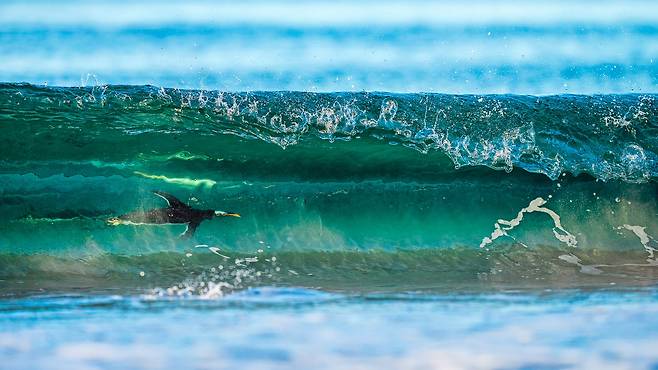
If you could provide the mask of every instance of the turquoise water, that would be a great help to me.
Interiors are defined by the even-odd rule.
[[[234,368],[656,368],[655,327],[658,233],[658,133],[656,12],[652,2],[505,2],[489,4],[362,2],[191,3],[99,2],[28,3],[8,1],[0,5],[0,237],[0,366],[13,369]],[[152,191],[169,192],[194,208],[239,212],[242,216],[204,220],[190,239],[179,238],[186,225],[108,225],[109,217],[166,206]]]

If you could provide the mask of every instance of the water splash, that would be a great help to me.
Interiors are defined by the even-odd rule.
[[[255,92],[233,93],[218,91],[167,89],[148,86],[88,88],[50,88],[27,85],[0,84],[0,108],[9,112],[6,135],[19,137],[31,135],[34,149],[26,159],[20,146],[3,148],[3,157],[23,160],[40,158],[40,149],[52,147],[62,141],[68,146],[83,147],[88,158],[75,158],[79,160],[126,163],[144,160],[214,161],[223,155],[230,157],[230,152],[218,150],[216,141],[206,138],[230,135],[259,140],[286,148],[307,143],[317,138],[333,143],[337,141],[360,141],[367,138],[410,148],[422,153],[441,152],[452,162],[450,169],[478,166],[507,171],[520,168],[556,179],[564,172],[576,174],[586,173],[605,181],[617,179],[633,183],[647,183],[658,176],[658,143],[655,139],[658,109],[654,95],[535,96],[365,93]],[[164,176],[157,179],[193,186],[199,180],[203,186],[213,186],[211,181]],[[114,140],[141,135],[141,152],[135,153],[133,146],[123,147]],[[161,146],[173,136],[177,137],[175,145],[163,153]],[[65,152],[44,152],[42,160],[53,160]],[[23,120],[34,122],[25,133]],[[99,114],[113,118],[107,122],[98,119]],[[107,147],[112,147],[113,158],[109,161]],[[38,122],[51,122],[40,127]],[[91,142],[104,144],[91,147]],[[335,150],[335,146],[322,144]]]
[[[264,278],[271,280],[276,278],[276,274],[281,271],[275,256],[265,259],[261,264],[257,256],[247,256],[242,258],[232,257],[219,253],[221,249],[215,246],[202,245],[196,245],[195,249],[207,248],[212,253],[221,257],[221,261],[216,265],[202,272],[197,276],[186,279],[180,283],[166,288],[155,288],[143,296],[148,299],[173,298],[188,298],[211,299],[221,298],[238,290],[246,289],[258,284]],[[187,253],[188,259],[193,253]],[[260,249],[257,254],[262,253]]]

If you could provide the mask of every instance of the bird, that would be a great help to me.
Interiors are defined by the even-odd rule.
[[[107,223],[112,226],[123,225],[156,225],[179,224],[187,224],[185,231],[180,236],[183,238],[188,238],[194,235],[195,231],[202,221],[211,219],[215,217],[241,217],[239,213],[213,210],[203,210],[195,209],[184,203],[174,196],[168,193],[156,190],[152,193],[162,198],[167,202],[168,207],[153,209],[145,211],[136,211],[107,219]]]

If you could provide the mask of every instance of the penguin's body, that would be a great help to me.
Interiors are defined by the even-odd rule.
[[[200,210],[192,208],[172,195],[161,191],[154,191],[154,194],[166,200],[169,206],[165,208],[160,208],[144,211],[136,211],[108,219],[107,223],[114,226],[119,225],[156,225],[179,224],[186,224],[187,228],[181,235],[181,237],[191,237],[201,222],[207,220],[217,217],[227,216],[240,217],[238,213],[209,210]]]

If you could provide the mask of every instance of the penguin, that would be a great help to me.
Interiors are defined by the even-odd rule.
[[[112,226],[123,225],[155,225],[178,224],[186,224],[187,228],[180,236],[183,238],[188,238],[194,235],[196,229],[202,221],[211,219],[215,217],[240,217],[239,213],[210,210],[202,210],[194,209],[181,201],[174,196],[165,192],[159,191],[153,191],[154,194],[162,198],[168,203],[168,207],[164,208],[160,208],[144,211],[137,211],[114,217],[108,219],[107,223]]]

